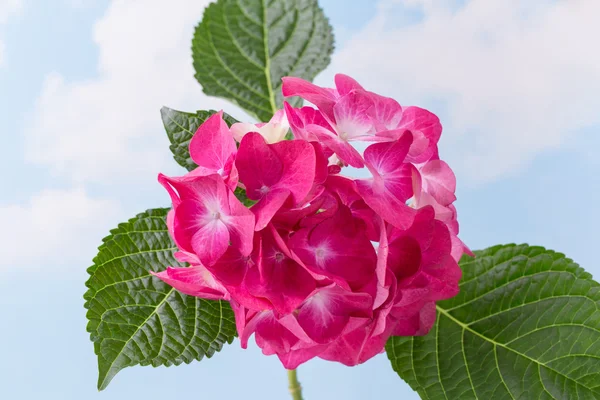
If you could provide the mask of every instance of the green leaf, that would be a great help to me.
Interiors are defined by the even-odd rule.
[[[245,189],[239,187],[235,189],[234,193],[237,199],[245,206],[249,208],[250,207],[256,203],[256,201],[252,200],[247,197]]]
[[[223,301],[209,301],[181,294],[149,273],[163,270],[168,266],[182,266],[172,257],[176,247],[168,235],[165,219],[168,209],[154,209],[142,213],[122,224],[104,239],[92,266],[88,270],[90,277],[86,283],[88,290],[85,295],[88,323],[87,327],[98,358],[99,373],[98,388],[103,390],[121,369],[135,365],[170,366],[210,357],[226,343],[231,343],[236,333],[233,314],[228,303]]]
[[[202,21],[196,29],[192,44],[194,66],[196,71],[196,77],[206,94],[225,98],[235,103],[262,121],[268,121],[276,110],[282,107],[281,78],[285,76],[294,76],[311,80],[329,64],[333,46],[332,28],[316,0],[220,0],[206,7]],[[300,99],[294,99],[293,105],[300,105]]]
[[[424,399],[481,399],[600,399],[600,285],[575,263],[563,255],[543,248],[524,245],[495,246],[477,253],[476,259],[463,259],[461,263],[464,275],[459,296],[438,304],[437,322],[426,337],[394,337],[387,343],[387,353],[394,369]]]
[[[207,111],[202,110],[195,113],[189,113],[175,110],[164,106],[161,110],[161,117],[170,142],[170,149],[177,163],[190,171],[198,167],[191,158],[189,152],[189,144],[192,137],[200,125],[204,122],[212,115],[218,111],[211,110]],[[229,126],[237,122],[234,118],[224,113],[223,118]]]

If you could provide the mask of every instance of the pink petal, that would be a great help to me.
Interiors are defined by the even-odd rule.
[[[371,241],[378,241],[379,235],[378,218],[373,210],[367,206],[363,199],[358,192],[354,181],[342,176],[329,176],[326,185],[329,190],[337,195],[341,202],[351,210],[353,216],[364,223],[364,229]]]
[[[363,363],[378,354],[384,351],[385,344],[390,335],[387,331],[380,335],[376,336],[372,336],[373,328],[373,324],[357,329],[339,338],[334,342],[328,346],[326,350],[320,353],[318,357],[326,360],[339,362],[348,366],[353,366]]]
[[[290,196],[290,191],[286,189],[276,189],[268,192],[255,204],[251,208],[251,210],[254,214],[256,218],[255,230],[258,231],[262,230],[267,226],[274,216],[282,207]]]
[[[229,157],[236,151],[236,147],[234,139],[222,117],[222,110],[207,119],[198,129],[191,140],[189,148],[191,157],[196,164],[202,167],[209,169],[215,173],[224,168]]]
[[[175,208],[181,200],[190,200],[200,202],[206,207],[213,209],[219,209],[225,213],[229,213],[229,205],[227,201],[227,188],[223,181],[222,177],[216,174],[205,176],[188,174],[181,177],[167,177],[161,174],[159,174],[159,182],[167,189],[172,199]]]
[[[315,173],[314,184],[324,184],[328,177],[328,159],[325,154],[323,146],[319,143],[315,142],[310,142],[314,149],[316,162],[315,163]]]
[[[341,171],[341,167],[338,165],[329,165],[328,168],[328,173],[331,175],[335,175],[340,173]]]
[[[334,78],[335,83],[337,91],[341,97],[354,90],[359,90],[364,91],[364,89],[357,81],[350,77],[346,75],[342,74],[336,74]]]
[[[186,263],[197,265],[200,264],[200,260],[198,258],[194,253],[190,253],[185,251],[175,251],[174,256],[177,260],[181,262]]]
[[[373,126],[369,115],[369,111],[373,104],[371,99],[367,96],[366,92],[352,92],[345,95],[338,100],[334,107],[334,113],[336,129],[339,137],[344,141],[353,140],[361,140],[366,136],[373,136],[369,132]]]
[[[316,125],[309,125],[310,130],[318,139],[323,145],[331,149],[345,163],[356,168],[363,168],[364,163],[360,154],[351,144],[343,140],[332,131]]]
[[[388,269],[389,249],[389,244],[387,238],[387,228],[385,222],[381,221],[380,224],[380,232],[379,245],[377,251],[377,256],[376,273],[378,284],[378,292],[385,287],[386,279],[386,273]],[[381,304],[376,304],[376,307],[380,305]]]
[[[256,267],[249,270],[246,277],[247,288],[254,296],[266,298],[272,303],[276,311],[282,314],[290,313],[302,303],[315,288],[315,282],[312,276],[303,267],[290,257],[289,249],[281,246],[281,238],[276,238],[277,233],[270,229],[260,230],[260,248],[255,260]]]
[[[252,252],[254,232],[255,228],[255,216],[252,211],[247,208],[238,200],[233,192],[229,190],[228,195],[229,205],[230,211],[228,216],[225,220],[225,224],[230,232],[232,245],[239,249],[242,255],[247,256]]]
[[[317,355],[326,347],[322,345],[317,345],[313,342],[304,342],[300,340],[291,332],[282,325],[270,311],[264,311],[259,313],[252,315],[245,328],[243,336],[241,334],[241,341],[244,348],[247,346],[247,341],[250,334],[255,333],[256,343],[262,350],[265,355],[277,354],[284,367],[288,369],[293,369]]]
[[[372,101],[373,105],[369,112],[374,124],[375,132],[394,130],[398,128],[403,115],[402,108],[398,102],[394,99],[378,95],[374,93],[369,93]]]
[[[229,245],[230,235],[226,225],[220,220],[215,220],[204,225],[194,233],[191,239],[191,246],[203,265],[213,265],[226,251]]]
[[[297,317],[298,311],[297,313],[297,309],[294,313],[284,315],[279,318],[279,322],[297,337],[299,340],[308,344],[318,344],[313,341],[299,323]]]
[[[313,201],[313,207],[311,207],[311,212],[304,217],[299,223],[299,227],[307,228],[312,228],[321,222],[333,216],[338,211],[339,201],[333,195],[325,191],[324,191],[319,198]]]
[[[172,238],[174,237],[174,223],[175,211],[173,208],[168,211],[166,218],[166,222],[167,228],[169,233]]]
[[[280,159],[272,148],[268,145],[260,134],[252,132],[245,135],[242,140],[237,154],[236,163],[239,173],[240,180],[244,184],[248,198],[255,200],[260,200],[267,191],[281,179],[284,167]]]
[[[456,190],[456,179],[454,173],[444,161],[438,160],[431,160],[426,163],[419,170],[421,177],[423,190],[428,193],[440,203],[440,204],[445,206],[450,204],[456,200],[455,192]]]
[[[215,280],[211,273],[207,269],[200,265],[197,265],[186,268],[175,268],[169,267],[164,271],[157,273],[151,272],[151,274],[157,277],[180,292],[188,295],[212,300],[229,299],[229,295],[225,287]]]
[[[250,320],[247,320],[242,335],[239,336],[242,343],[242,347],[245,348],[249,337],[254,334],[257,343],[262,350],[264,354],[268,355],[290,351],[293,345],[298,342],[298,338],[296,337],[277,321],[272,311],[261,311],[252,316]]]
[[[411,162],[419,163],[427,160],[438,151],[436,147],[442,132],[442,127],[438,117],[434,114],[422,108],[412,106],[404,109],[401,120],[397,129],[400,130],[410,130],[416,139],[409,153],[409,158]],[[422,143],[424,139],[428,144]]]
[[[369,239],[355,222],[349,209],[344,206],[339,206],[336,214],[313,227],[301,229],[290,238],[290,247],[306,266],[316,273],[327,276],[344,287],[360,288],[367,284],[375,277],[376,257],[375,251]]]
[[[331,90],[317,86],[309,82],[299,78],[291,77],[282,77],[282,93],[284,97],[298,96],[308,101],[314,105],[329,118],[333,118],[333,106],[337,97]]]
[[[326,347],[325,345],[315,345],[312,346],[291,351],[286,353],[278,354],[278,356],[284,367],[289,370],[296,369],[300,365],[305,362],[319,355]]]
[[[324,192],[324,188],[322,186],[321,189],[314,198],[313,197],[307,205],[306,203],[299,207],[291,208],[281,208],[274,217],[273,222],[277,226],[292,231],[298,226],[312,226],[332,215],[337,208],[337,202],[332,196]]]
[[[167,191],[171,199],[171,200],[173,207],[176,207],[180,202],[181,201],[179,195],[169,182],[170,179],[162,173],[158,173],[158,181]]]
[[[238,184],[239,178],[239,174],[237,168],[235,164],[236,153],[233,153],[226,162],[223,171],[220,175],[224,178],[225,182],[231,191],[235,191]]]
[[[419,242],[412,236],[407,235],[396,239],[389,246],[387,267],[395,274],[397,279],[413,276],[418,271],[421,264],[421,248]]]
[[[434,302],[430,302],[423,306],[422,308],[418,313],[406,318],[399,318],[396,326],[392,334],[395,336],[423,336],[427,334],[435,323],[436,315],[436,308]]]
[[[331,126],[323,116],[319,110],[307,106],[300,108],[294,108],[286,102],[284,102],[284,106],[287,118],[295,138],[310,141],[316,141],[317,139],[312,132],[308,129],[309,125],[317,125],[332,131]]]
[[[384,285],[378,287],[374,304],[373,330],[371,333],[373,336],[382,334],[390,329],[393,329],[394,322],[390,316],[394,302],[397,296],[398,289],[396,280],[392,273],[386,271]]]
[[[309,192],[313,185],[315,178],[316,161],[315,148],[308,142],[300,140],[292,140],[290,141],[284,141],[271,145],[272,150],[283,164],[283,168],[280,180],[277,184],[278,188],[289,190],[296,205],[303,200]]]
[[[254,296],[249,292],[244,279],[249,269],[255,267],[254,263],[250,257],[244,256],[235,247],[230,246],[222,257],[212,266],[207,268],[213,275],[227,290],[230,294],[232,299],[240,305],[253,310],[263,310],[272,308],[271,303],[265,299]]]
[[[210,218],[210,213],[202,203],[194,200],[185,200],[178,205],[175,209],[175,214],[173,218],[173,233],[174,240],[180,249],[189,253],[193,253],[192,240],[193,235],[204,225],[204,221]]]
[[[415,214],[415,210],[408,206],[401,200],[400,200],[384,187],[383,182],[376,182],[372,180],[357,180],[356,184],[358,191],[368,206],[381,216],[384,220],[401,229],[407,229],[412,223]]]
[[[429,194],[425,192],[421,191],[417,188],[415,191],[415,207],[418,209],[424,208],[428,206],[432,207],[434,209],[436,218],[449,224],[452,224],[455,219],[456,215],[452,205],[444,206],[439,203]]]
[[[378,172],[379,175],[386,175],[395,174],[398,169],[405,163],[405,160],[412,142],[412,136],[410,133],[406,133],[397,140],[393,142],[377,143],[371,145],[364,151],[365,162]]]
[[[371,307],[373,303],[373,299],[367,293],[355,293],[345,290],[334,284],[327,287],[319,289],[305,301],[299,309],[297,317],[300,325],[312,340],[318,343],[326,343],[330,342],[342,333],[351,317],[357,317],[370,318],[372,312]]]
[[[443,300],[455,296],[458,292],[458,285],[461,275],[461,271],[451,254],[452,248],[451,236],[446,225],[442,222],[435,219],[434,211],[430,206],[419,211],[410,229],[404,232],[398,231],[391,233],[388,267],[396,273],[399,279],[399,288],[403,291],[402,307],[411,309],[415,307],[420,308],[419,302]],[[410,293],[417,293],[414,300],[409,300],[406,296]],[[423,295],[420,291],[425,291]]]
[[[365,150],[365,161],[374,178],[355,181],[358,191],[368,205],[385,220],[398,228],[405,229],[411,224],[415,211],[406,205],[406,201],[413,195],[413,175],[417,172],[413,165],[403,162],[412,139],[411,135],[407,133],[395,142],[377,143],[370,146]]]
[[[250,257],[242,255],[236,247],[229,246],[223,256],[214,264],[206,268],[214,277],[226,287],[230,287],[241,286],[247,270],[252,264]]]

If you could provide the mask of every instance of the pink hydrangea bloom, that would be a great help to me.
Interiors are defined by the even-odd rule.
[[[186,268],[169,268],[154,275],[187,295],[231,302],[242,347],[246,347],[252,335],[265,355],[277,355],[285,367],[291,369],[315,357],[350,365],[359,364],[382,352],[390,335],[426,335],[436,319],[436,302],[456,296],[461,273],[457,262],[464,253],[472,254],[459,238],[455,205],[456,179],[450,167],[440,159],[437,145],[442,129],[438,117],[419,107],[403,107],[395,100],[370,92],[349,76],[336,75],[334,89],[322,88],[298,78],[284,78],[282,90],[285,96],[300,96],[317,107],[294,108],[286,102],[268,123],[253,124],[237,123],[229,129],[218,112],[199,127],[190,144],[190,153],[198,168],[182,177],[170,178],[160,175],[159,180],[171,196],[173,207],[167,218],[168,229],[179,249],[175,258],[191,265]],[[369,178],[355,179],[342,175],[344,166],[367,167]],[[232,191],[242,187],[248,198],[256,202],[246,209]],[[371,142],[362,155],[349,143],[356,140]],[[294,139],[283,140],[290,128]]]

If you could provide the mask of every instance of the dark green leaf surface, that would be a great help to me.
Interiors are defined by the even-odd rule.
[[[168,137],[171,144],[170,149],[177,163],[190,171],[196,168],[197,166],[190,157],[189,148],[189,144],[192,137],[200,125],[208,118],[217,111],[212,110],[206,111],[202,110],[195,113],[189,113],[175,110],[164,106],[161,110],[161,117]],[[224,112],[223,117],[227,124],[230,126],[237,121]]]
[[[600,399],[600,285],[592,280],[591,276],[564,255],[539,247],[510,245],[494,247],[478,252],[476,259],[466,258],[462,260],[463,277],[460,294],[453,299],[439,303],[436,325],[426,337],[394,337],[387,343],[387,353],[394,369],[424,399],[438,400],[473,399],[487,400],[518,399]]]
[[[99,373],[98,388],[103,390],[121,369],[135,365],[170,366],[210,357],[226,343],[231,343],[236,333],[233,314],[228,303],[221,301],[209,301],[183,295],[153,276],[148,271],[162,271],[168,266],[182,266],[172,257],[176,247],[168,235],[165,219],[168,209],[153,209],[140,214],[113,230],[100,247],[93,266],[89,268],[90,277],[86,284],[88,290],[85,295],[88,323],[87,329],[91,336],[98,359]]]
[[[206,94],[225,98],[237,104],[262,121],[268,121],[276,109],[282,108],[281,78],[289,75],[311,80],[329,64],[333,46],[332,28],[316,0],[220,0],[206,8],[202,21],[196,29],[192,44],[193,58],[196,76]],[[293,104],[298,105],[299,100],[295,99]]]

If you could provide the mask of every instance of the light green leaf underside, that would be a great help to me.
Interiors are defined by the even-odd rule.
[[[194,170],[197,166],[191,158],[189,151],[189,143],[200,125],[216,112],[215,110],[202,110],[191,113],[174,110],[164,106],[161,110],[162,121],[168,137],[171,144],[170,149],[173,154],[175,161],[189,171]],[[233,118],[224,112],[223,118],[229,126],[238,121]]]
[[[165,220],[168,209],[153,209],[140,214],[111,231],[111,235],[104,239],[92,266],[88,270],[90,277],[86,284],[88,290],[85,295],[88,323],[87,329],[93,342],[98,359],[99,373],[98,388],[103,390],[121,369],[135,365],[170,366],[210,357],[226,343],[231,343],[235,335],[235,326],[233,314],[227,302],[203,300],[181,294],[151,275],[149,271],[159,272],[169,266],[182,266],[172,257],[176,248],[167,231]]]
[[[275,110],[282,108],[281,77],[294,76],[311,80],[329,64],[333,46],[332,28],[315,0],[220,0],[207,7],[202,20],[196,29],[192,45],[194,66],[196,71],[196,77],[206,94],[225,98],[237,104],[262,121],[268,121]],[[299,105],[299,99],[293,99],[293,105]]]
[[[453,299],[438,303],[437,322],[426,337],[393,337],[387,344],[387,353],[394,369],[424,399],[436,400],[473,399],[487,400],[518,399],[600,399],[600,285],[592,280],[591,276],[564,255],[543,248],[524,245],[495,246],[478,253],[476,259],[466,258],[462,260],[463,277],[460,294]]]

